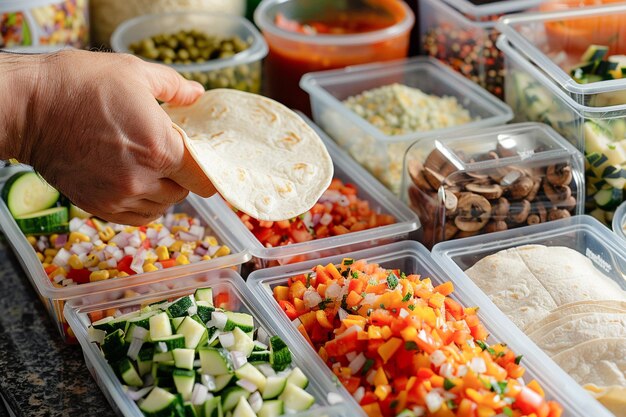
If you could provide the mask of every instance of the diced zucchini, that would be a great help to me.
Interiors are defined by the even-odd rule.
[[[261,408],[257,413],[257,417],[277,417],[282,416],[285,412],[284,408],[284,404],[282,400],[274,400],[270,401],[264,401],[264,402]]]
[[[166,417],[171,416],[175,409],[178,401],[176,396],[159,387],[154,387],[141,404],[140,407],[141,411],[148,417]]]
[[[581,57],[581,62],[587,63],[588,62],[602,61],[608,52],[609,48],[603,45],[590,45]]]
[[[102,330],[108,333],[113,331],[116,330],[112,328],[109,324],[114,318],[113,316],[107,316],[97,321],[92,323],[92,325],[95,329]]]
[[[206,324],[211,318],[211,313],[216,310],[215,309],[212,305],[212,304],[206,301],[198,301],[196,302],[197,308],[197,314],[200,318],[202,320],[203,324]]]
[[[233,372],[233,374],[229,374],[219,375],[215,377],[215,387],[214,392],[218,392],[222,390],[228,386],[232,381],[236,380],[236,377]]]
[[[248,402],[245,398],[241,397],[235,408],[233,412],[232,417],[256,417],[256,414]]]
[[[281,371],[287,368],[291,363],[291,354],[287,345],[283,342],[281,338],[277,336],[270,337],[270,363],[276,371]]]
[[[309,383],[307,376],[303,373],[299,367],[294,367],[291,372],[287,378],[287,382],[291,383],[299,387],[305,390]]]
[[[229,387],[224,390],[221,395],[222,401],[222,406],[223,412],[227,412],[235,408],[235,407],[241,398],[248,399],[251,393],[244,389],[238,386],[232,386],[234,387]]]
[[[187,295],[189,296],[182,297],[170,304],[167,310],[168,314],[173,318],[180,317],[188,315],[188,311],[190,307],[195,306],[195,298],[191,295]]]
[[[213,293],[212,288],[200,288],[195,291],[194,295],[196,302],[203,302],[208,303],[209,307],[213,307]]]
[[[167,388],[168,387],[174,387],[173,373],[176,368],[173,364],[158,363],[154,363],[152,373],[155,380],[155,384],[161,387]]]
[[[161,312],[150,317],[149,320],[150,336],[152,340],[161,339],[161,338],[170,336],[173,334],[171,324],[168,316],[166,312]]]
[[[231,374],[233,373],[233,369],[229,353],[225,350],[220,348],[202,347],[199,351],[202,372],[209,375],[220,375]]]
[[[142,377],[150,372],[152,368],[153,362],[152,358],[153,356],[153,347],[148,347],[150,348],[140,350],[137,359],[137,366],[139,374]]]
[[[61,207],[54,207],[39,211],[27,214],[15,215],[14,219],[21,231],[25,234],[45,233],[44,234],[64,231],[68,222],[68,212],[67,207],[59,206]]]
[[[116,361],[125,357],[127,351],[127,347],[126,343],[124,339],[124,332],[120,329],[118,329],[113,332],[106,335],[101,348],[105,357],[107,361],[112,362]]]
[[[174,369],[172,376],[177,392],[181,394],[184,401],[190,400],[195,382],[196,377],[195,371],[191,370],[181,369]]]
[[[287,384],[283,392],[278,399],[284,400],[284,406],[288,409],[295,411],[303,411],[308,409],[314,404],[315,400],[313,396],[302,389],[293,384],[287,383]]]
[[[222,403],[220,395],[216,397],[212,398],[205,401],[203,413],[204,417],[223,417]]]
[[[624,189],[610,188],[600,190],[594,195],[594,199],[598,207],[602,209],[607,211],[614,210],[620,205],[623,200],[624,196]]]
[[[184,336],[184,341],[185,347],[191,349],[195,349],[207,331],[206,327],[195,320],[187,315],[177,329],[176,333]]]
[[[172,351],[175,364],[177,368],[193,370],[193,365],[195,357],[195,350],[186,348],[177,348]]]
[[[179,348],[185,348],[185,338],[183,334],[179,334],[172,335],[163,337],[156,339],[152,339],[156,351],[161,352],[169,352]]]
[[[162,352],[158,352],[155,348],[153,356],[153,362],[163,363],[164,362],[173,362],[173,355],[172,351]]]
[[[252,383],[257,387],[259,391],[263,392],[266,382],[266,378],[259,370],[249,363],[245,363],[245,364],[236,370],[235,371],[235,375],[240,379],[246,380]]]
[[[116,364],[118,374],[123,382],[127,385],[135,387],[143,387],[143,382],[139,374],[135,368],[132,362],[128,358],[124,358],[119,361]]]
[[[179,317],[171,318],[170,320],[172,329],[175,331],[177,330],[179,326],[186,317],[184,315],[183,317]]]
[[[60,193],[52,187],[38,174],[32,171],[22,171],[11,176],[6,182],[2,191],[2,198],[7,204],[8,209],[14,217],[41,211],[54,206],[60,197]],[[66,218],[65,222],[67,222],[67,209],[66,212]]]
[[[228,311],[224,311],[228,319],[224,329],[224,331],[232,331],[236,326],[245,332],[249,332],[254,330],[254,321],[252,316],[248,314]]]
[[[158,313],[155,311],[150,311],[146,312],[142,312],[138,315],[134,317],[128,319],[128,323],[129,327],[133,324],[137,326],[142,327],[148,330],[150,327],[150,323],[148,319]]]
[[[267,377],[265,386],[263,390],[261,390],[262,397],[264,400],[268,400],[277,398],[284,390],[286,386],[287,382],[287,377],[277,376],[271,376]]]
[[[235,342],[228,350],[233,351],[238,351],[242,353],[247,357],[252,353],[254,346],[254,341],[251,337],[238,327],[235,327],[232,332]]]

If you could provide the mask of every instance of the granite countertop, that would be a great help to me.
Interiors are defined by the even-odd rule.
[[[55,324],[51,319],[4,237],[0,236],[0,392],[5,404],[0,401],[0,415],[11,415],[22,417],[88,416],[111,417],[116,415],[92,378],[84,362],[83,355],[79,345],[67,345],[61,339]],[[10,408],[8,414],[4,407]]]

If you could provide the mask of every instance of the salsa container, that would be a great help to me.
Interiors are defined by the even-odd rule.
[[[487,298],[468,278],[456,279],[463,276],[457,271],[453,277],[440,266],[440,261],[433,258],[424,246],[414,241],[404,241],[344,255],[309,261],[299,264],[282,266],[253,272],[248,278],[247,284],[260,300],[266,315],[274,318],[276,325],[282,328],[294,327],[273,297],[272,288],[278,285],[286,285],[289,277],[308,272],[317,264],[338,263],[345,257],[363,259],[380,264],[384,267],[415,273],[430,277],[435,285],[452,280],[455,287],[453,298],[465,306],[479,306],[478,315],[490,333],[488,343],[505,342],[515,353],[524,355],[522,364],[526,367],[525,380],[536,379],[545,390],[547,398],[560,402],[564,409],[563,417],[584,416],[612,417],[610,413],[601,406],[565,373],[552,360],[521,333]],[[321,369],[328,379],[334,375],[311,346],[305,342],[303,348],[315,367]],[[342,386],[341,393],[351,410],[360,410],[359,406],[349,393]],[[366,416],[362,410],[359,415]],[[304,343],[304,338],[298,334]]]
[[[240,239],[240,245],[246,248],[253,257],[255,269],[295,262],[343,253],[407,238],[420,227],[419,220],[415,214],[343,151],[306,117],[301,114],[305,121],[313,127],[322,139],[333,161],[334,167],[334,177],[355,185],[358,189],[358,197],[368,201],[373,211],[390,214],[396,218],[396,223],[356,232],[271,248],[264,247],[222,199],[216,199],[211,206],[215,216],[220,218],[220,223],[232,233],[236,234]]]
[[[419,216],[423,234],[420,241],[429,248],[441,241],[545,222],[558,218],[582,213],[584,208],[584,166],[582,154],[552,129],[548,126],[536,123],[522,123],[484,129],[470,133],[422,139],[411,145],[406,154],[403,175],[402,198]]]
[[[68,45],[78,48],[83,48],[89,46],[89,21],[88,0],[9,0],[0,2],[0,48],[20,46],[55,45]]]
[[[259,5],[254,14],[254,20],[261,30],[269,45],[270,50],[266,63],[266,70],[268,89],[271,96],[289,107],[309,112],[307,97],[298,87],[301,76],[308,72],[325,70],[376,61],[387,61],[406,57],[409,49],[410,32],[415,20],[413,13],[407,5],[400,1],[374,0],[359,0],[348,2],[338,2],[334,0],[266,0]],[[297,21],[323,21],[335,19],[338,15],[349,16],[358,16],[365,11],[382,19],[386,15],[394,22],[389,26],[382,29],[350,34],[305,34],[280,28],[275,22],[278,15]]]
[[[63,314],[63,308],[66,300],[104,291],[123,289],[130,286],[160,281],[183,276],[196,272],[222,268],[234,268],[238,270],[241,264],[249,260],[250,256],[245,252],[245,248],[232,232],[220,225],[220,221],[207,210],[205,201],[196,195],[189,195],[185,201],[175,206],[174,211],[183,211],[193,216],[199,217],[206,226],[207,233],[215,236],[221,244],[227,245],[231,250],[230,255],[209,260],[131,276],[70,286],[60,287],[53,286],[37,256],[35,251],[15,222],[4,201],[0,201],[0,226],[27,276],[57,327],[63,339],[67,342],[74,341]],[[4,184],[8,177],[0,178],[0,186]]]
[[[423,138],[438,135],[446,135],[505,123],[514,117],[509,107],[483,89],[433,58],[417,57],[390,63],[377,63],[350,67],[343,69],[307,74],[301,79],[301,87],[309,93],[314,121],[355,159],[376,177],[395,194],[399,196],[404,153],[412,142]],[[459,103],[469,111],[474,121],[460,126],[424,132],[418,132],[394,136],[385,134],[349,109],[342,101],[350,97],[371,89],[387,85],[397,83],[420,89],[426,94],[455,97]]]
[[[110,404],[119,415],[127,417],[142,417],[143,415],[136,403],[125,394],[121,383],[95,343],[89,343],[87,329],[91,322],[88,314],[94,312],[108,312],[122,309],[131,311],[151,302],[193,294],[196,288],[207,287],[213,288],[215,293],[225,292],[229,294],[230,310],[248,313],[254,317],[255,324],[271,335],[278,334],[290,348],[294,363],[308,376],[310,383],[307,391],[313,395],[320,407],[296,415],[302,417],[324,416],[333,417],[348,417],[349,413],[340,405],[330,406],[327,394],[338,390],[333,381],[324,377],[303,348],[304,342],[295,337],[294,329],[289,326],[283,328],[272,319],[265,315],[256,297],[246,286],[241,276],[229,269],[205,272],[193,272],[177,278],[157,283],[148,283],[128,286],[125,290],[114,290],[97,294],[85,294],[70,301],[66,304],[64,312],[81,346],[88,369]],[[134,294],[127,298],[129,290]]]
[[[622,164],[626,158],[626,78],[579,84],[560,66],[575,65],[580,59],[581,49],[594,42],[599,43],[602,39],[582,35],[575,37],[548,29],[558,25],[570,25],[591,19],[597,19],[597,31],[601,26],[619,28],[615,33],[617,53],[626,52],[626,4],[509,17],[502,20],[498,26],[504,34],[498,41],[498,46],[504,53],[508,76],[505,85],[507,103],[514,109],[516,121],[539,121],[550,125],[585,154],[587,162],[586,178],[587,184],[587,198],[586,211],[609,226],[615,209],[625,198],[626,174]],[[584,39],[584,46],[579,39]]]
[[[613,219],[612,226],[614,233],[625,241],[626,241],[626,202],[620,205],[616,211]]]
[[[462,285],[478,294],[476,299],[481,305],[481,309],[488,308],[495,314],[501,317],[502,324],[507,326],[517,342],[531,346],[543,355],[539,348],[498,309],[495,305],[463,271],[469,268],[483,258],[502,250],[522,245],[535,244],[549,246],[564,246],[577,251],[591,260],[594,266],[602,273],[614,280],[626,292],[626,247],[623,242],[592,216],[582,215],[523,228],[504,231],[490,236],[480,236],[454,241],[440,243],[433,248],[433,257],[451,278],[455,285]],[[588,415],[612,415],[598,403],[579,408]],[[545,372],[563,374],[562,370],[550,361],[550,367],[546,367]],[[559,389],[575,391],[573,385],[580,388],[573,380],[563,384]],[[580,393],[578,399],[582,401],[594,399],[591,395]]]
[[[505,65],[502,54],[496,47],[496,42],[499,32],[496,28],[496,21],[503,15],[531,10],[546,0],[510,0],[488,1],[456,0],[420,0],[419,5],[421,44],[422,52],[441,60],[471,80],[477,83],[502,99],[504,92]]]
[[[267,44],[256,28],[243,17],[229,14],[192,11],[183,11],[148,15],[136,17],[121,24],[115,31],[111,37],[111,46],[115,52],[131,53],[129,49],[130,44],[155,35],[195,29],[213,36],[224,37],[232,37],[236,36],[249,43],[249,47],[245,50],[236,54],[229,58],[225,58],[210,60],[203,63],[183,64],[164,64],[174,69],[186,78],[200,82],[206,89],[221,88],[231,88],[254,93],[260,93],[262,71],[261,62],[268,52]],[[163,64],[158,61],[152,61]]]

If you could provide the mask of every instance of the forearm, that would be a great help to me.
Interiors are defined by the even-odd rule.
[[[26,134],[29,121],[29,113],[32,108],[35,93],[39,79],[41,67],[41,58],[37,55],[24,55],[0,52],[0,159],[15,158],[22,161],[28,147]]]

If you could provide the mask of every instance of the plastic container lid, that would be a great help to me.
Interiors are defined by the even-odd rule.
[[[33,8],[38,7],[61,3],[65,0],[4,0],[0,2],[0,12],[11,12],[24,10]]]
[[[393,215],[396,219],[396,223],[389,225],[341,235],[271,248],[264,247],[248,229],[233,211],[220,199],[215,201],[214,208],[222,223],[243,239],[243,244],[253,256],[263,259],[281,259],[354,245],[359,243],[370,242],[405,234],[416,230],[420,227],[419,220],[415,214],[342,150],[318,127],[304,115],[299,115],[316,131],[329,151],[335,168],[335,176],[356,185],[358,189],[358,196],[370,202],[370,206],[375,209],[379,206],[380,212]]]
[[[539,12],[503,17],[497,24],[497,29],[507,37],[511,45],[527,59],[543,71],[549,79],[571,94],[577,94],[590,95],[615,91],[626,90],[626,79],[609,80],[584,84],[578,83],[565,71],[539,48],[545,47],[545,42],[541,38],[541,44],[537,45],[524,34],[527,33],[537,34],[537,28],[527,28],[527,26],[541,24],[554,21],[565,21],[578,18],[586,18],[606,16],[613,16],[618,13],[626,16],[626,4],[622,4],[595,7],[585,7],[553,12]],[[498,41],[498,48],[505,43]],[[610,106],[617,107],[626,109],[626,106]]]
[[[479,19],[486,16],[500,15],[508,13],[526,10],[537,6],[546,1],[547,0],[513,0],[487,1],[482,4],[469,0],[442,0],[446,3],[465,15]]]
[[[626,242],[626,201],[619,206],[614,215],[612,223],[612,228],[615,234],[620,237]],[[624,242],[621,243],[624,244]]]
[[[254,317],[255,325],[262,328],[270,335],[278,334],[289,346],[295,365],[300,367],[309,378],[310,384],[307,390],[316,397],[317,405],[328,406],[327,393],[338,391],[334,381],[324,377],[304,349],[304,341],[295,337],[298,333],[294,328],[280,326],[269,316],[264,315],[256,296],[250,291],[241,277],[234,271],[227,269],[202,273],[198,272],[171,280],[131,286],[126,289],[136,292],[128,298],[123,290],[87,295],[73,299],[66,304],[64,313],[82,348],[87,363],[90,367],[94,378],[113,407],[125,416],[142,417],[143,415],[136,403],[127,396],[118,378],[95,343],[89,342],[87,330],[90,323],[88,313],[110,309],[138,309],[141,305],[165,299],[179,297],[193,293],[197,287],[211,287],[216,292],[228,292],[231,310],[247,312]],[[317,408],[295,415],[302,417],[311,417],[323,415],[349,417],[347,412],[341,405],[327,408]]]
[[[514,116],[510,107],[468,79],[431,57],[415,57],[384,63],[377,63],[352,66],[341,69],[316,72],[305,74],[302,78],[300,84],[301,88],[310,94],[312,100],[319,100],[336,112],[340,112],[347,121],[356,125],[366,133],[381,142],[411,142],[426,137],[431,137],[434,133],[442,135],[506,123]],[[406,76],[421,71],[426,71],[434,77],[441,83],[454,86],[466,102],[461,102],[470,112],[475,117],[480,115],[480,119],[459,126],[423,132],[414,132],[402,135],[387,135],[355,113],[347,108],[341,100],[348,97],[337,97],[327,91],[329,87],[340,86],[349,86],[350,84],[379,79],[384,80],[388,77]],[[427,95],[434,92],[426,90]]]
[[[523,355],[522,365],[526,368],[525,380],[537,379],[546,392],[546,397],[560,402],[564,408],[563,417],[586,417],[592,415],[596,417],[614,417],[557,365],[518,329],[509,320],[486,296],[474,283],[460,272],[449,274],[441,267],[441,260],[432,257],[425,247],[414,241],[404,241],[348,254],[257,271],[249,275],[247,284],[260,301],[266,315],[274,318],[276,326],[295,328],[274,299],[272,293],[272,286],[285,285],[289,277],[309,272],[317,264],[340,263],[343,258],[363,259],[406,272],[416,273],[432,278],[433,286],[452,279],[455,288],[453,297],[465,306],[479,306],[478,315],[490,333],[489,344],[498,341],[506,343],[515,353]],[[329,378],[334,378],[332,372],[309,344],[305,343],[303,354],[310,356],[311,366],[317,366]],[[347,404],[355,414],[360,407],[346,389],[341,390]],[[493,241],[493,235],[489,235],[481,239]],[[454,241],[458,246],[463,245],[463,241]],[[359,415],[366,416],[362,410]],[[299,339],[304,339],[298,332]]]
[[[182,30],[189,30],[194,28],[210,34],[224,34],[228,36],[237,35],[243,39],[252,38],[252,43],[247,49],[228,58],[217,59],[195,64],[165,64],[179,72],[202,72],[213,71],[224,68],[258,61],[264,58],[268,52],[268,47],[263,37],[254,26],[245,17],[223,13],[215,13],[194,11],[190,12],[182,11],[178,12],[139,16],[123,23],[116,29],[111,37],[111,45],[114,52],[133,53],[129,50],[128,45],[154,35]],[[148,61],[163,64],[162,62],[149,60]]]
[[[276,26],[274,20],[279,8],[294,0],[263,0],[254,13],[254,21],[262,31],[267,32],[279,37],[301,42],[305,44],[328,45],[335,45],[339,47],[354,45],[371,44],[384,41],[388,39],[399,35],[411,29],[415,21],[415,17],[409,6],[403,2],[398,3],[403,8],[405,15],[403,20],[391,26],[384,29],[357,34],[335,35],[318,35],[314,36],[302,34],[282,29]]]

